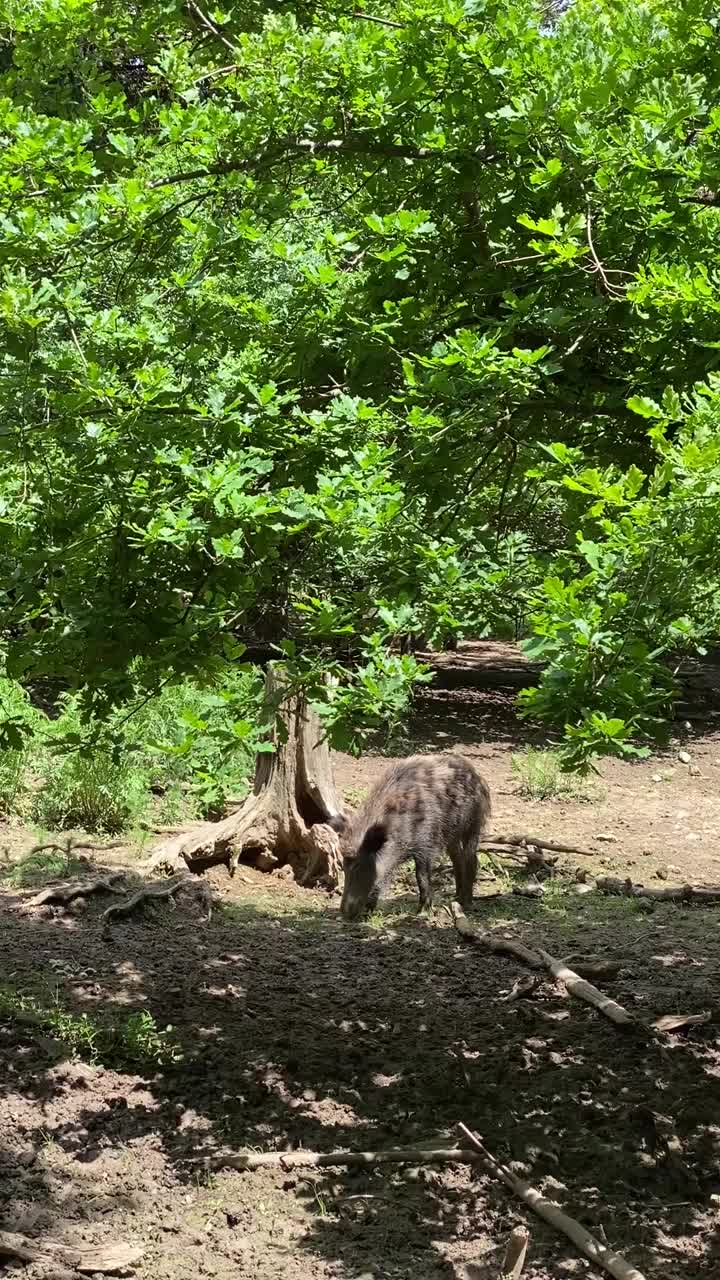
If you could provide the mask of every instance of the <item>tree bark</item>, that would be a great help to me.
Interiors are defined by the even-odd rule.
[[[218,823],[206,823],[190,832],[161,843],[150,860],[149,868],[167,867],[174,871],[187,867],[196,873],[216,864],[226,863],[232,876],[241,858],[256,862],[264,869],[291,863],[297,880],[306,883],[324,878],[338,885],[341,866],[338,837],[327,821],[343,811],[335,789],[328,743],[323,738],[319,718],[301,695],[285,695],[281,668],[270,665],[266,675],[265,695],[268,718],[275,720],[270,739],[275,750],[258,754],[253,789],[241,808]]]

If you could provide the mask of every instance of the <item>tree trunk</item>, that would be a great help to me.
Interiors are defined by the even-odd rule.
[[[206,823],[195,830],[163,842],[150,859],[149,868],[166,867],[174,871],[187,867],[197,873],[217,864],[226,863],[232,876],[241,857],[251,860],[265,870],[290,863],[298,881],[306,883],[323,878],[337,885],[341,867],[338,836],[326,821],[343,811],[334,786],[328,743],[323,739],[319,718],[301,696],[283,696],[282,671],[271,665],[267,670],[265,692],[267,710],[276,725],[270,738],[275,750],[257,755],[253,790],[240,809],[218,823]],[[277,733],[278,720],[284,727],[284,732]]]

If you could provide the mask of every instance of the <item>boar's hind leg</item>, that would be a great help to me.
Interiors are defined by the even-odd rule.
[[[463,842],[458,849],[451,852],[451,857],[455,876],[456,892],[457,898],[461,906],[468,908],[472,905],[474,885],[477,873],[477,848],[479,836],[479,832],[473,831]]]
[[[430,910],[432,905],[432,883],[431,879],[432,859],[428,855],[415,854],[415,863],[416,878],[419,892],[419,913]]]

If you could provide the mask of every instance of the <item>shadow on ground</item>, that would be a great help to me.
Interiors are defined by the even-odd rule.
[[[710,1196],[720,1194],[720,1046],[716,1022],[660,1043],[619,1029],[545,981],[529,999],[506,999],[522,968],[462,945],[442,913],[430,927],[402,914],[412,903],[400,896],[376,927],[346,927],[327,900],[269,879],[262,897],[219,875],[213,881],[221,901],[209,923],[191,895],[103,927],[104,898],[88,899],[85,911],[39,915],[22,891],[3,892],[0,958],[5,991],[33,996],[48,1009],[81,1018],[108,1029],[146,1010],[183,1059],[167,1062],[152,1035],[134,1045],[135,1062],[100,1037],[97,1062],[72,1059],[56,1017],[52,1031],[27,1022],[6,1004],[0,1016],[0,1068],[6,1089],[0,1108],[0,1203],[4,1227],[85,1242],[126,1239],[146,1250],[138,1275],[179,1280],[200,1275],[304,1278],[435,1277],[499,1244],[517,1221],[528,1221],[534,1242],[525,1275],[531,1280],[577,1275],[577,1255],[481,1168],[423,1165],[343,1170],[207,1171],[221,1151],[371,1149],[410,1145],[453,1133],[461,1119],[481,1133],[490,1148],[652,1276],[704,1280],[719,1273],[720,1235]],[[641,1015],[711,1009],[720,969],[720,912],[668,906],[647,914],[621,900],[556,896],[544,903],[519,902],[506,923],[560,955],[578,951],[624,956],[628,966],[610,993]],[[499,924],[508,905],[477,905],[478,919]],[[25,1280],[47,1273],[29,1266]]]

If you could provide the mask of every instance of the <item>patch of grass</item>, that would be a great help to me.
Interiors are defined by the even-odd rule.
[[[20,888],[44,883],[47,879],[74,875],[87,868],[85,863],[73,856],[71,852],[59,849],[48,850],[38,849],[30,852],[0,872],[0,879],[5,884],[15,888]]]
[[[529,749],[523,753],[513,755],[511,762],[512,771],[518,781],[518,794],[534,800],[560,799],[580,801],[589,801],[597,797],[590,784],[584,779],[562,769],[558,752]]]
[[[0,1015],[35,1027],[52,1035],[75,1057],[91,1063],[100,1062],[122,1069],[129,1066],[166,1065],[180,1060],[181,1054],[172,1036],[173,1026],[159,1029],[152,1014],[145,1010],[132,1013],[127,1017],[107,1024],[94,1019],[86,1013],[76,1014],[63,1008],[57,1000],[52,1006],[45,1006],[37,998],[9,987],[0,987]]]
[[[354,809],[358,809],[367,797],[368,793],[368,788],[364,787],[350,787],[345,789],[343,794],[345,800],[350,807]]]

